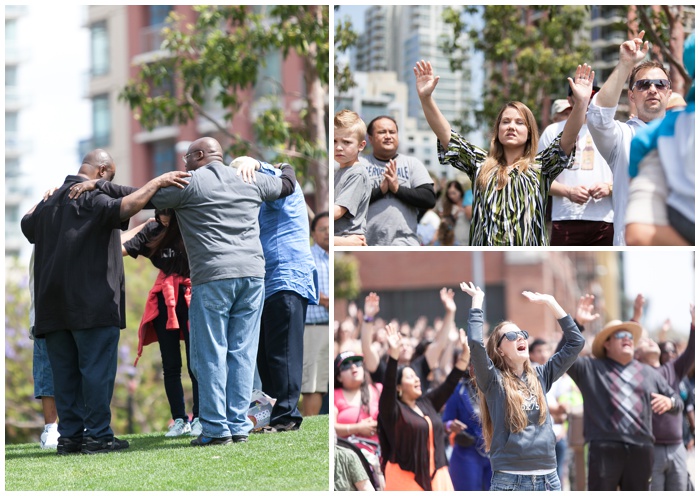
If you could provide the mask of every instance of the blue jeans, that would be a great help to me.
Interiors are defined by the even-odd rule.
[[[46,346],[46,339],[34,339],[33,351],[33,369],[34,391],[34,397],[37,399],[44,397],[54,397],[53,375]]]
[[[502,472],[494,472],[491,481],[490,491],[561,491],[561,486],[556,470],[546,475],[519,475]]]
[[[259,329],[264,297],[264,279],[259,277],[244,277],[212,281],[192,287],[192,298],[190,304],[190,351],[193,371],[199,386],[199,416],[202,427],[202,434],[206,437],[222,437],[234,435],[247,435],[254,425],[247,417],[252,392],[254,370],[259,338]]]
[[[90,436],[96,438],[112,438],[110,405],[113,393],[117,367],[118,354],[119,328],[115,326],[78,330],[67,330],[55,331],[45,334],[46,343],[54,379],[56,409],[60,420],[58,430],[61,437],[80,439],[84,436]]]

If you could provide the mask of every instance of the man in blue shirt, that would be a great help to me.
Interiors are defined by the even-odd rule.
[[[319,304],[308,306],[304,336],[304,353],[302,383],[301,391],[303,396],[302,411],[304,416],[316,415],[321,412],[323,403],[323,395],[328,392],[329,378],[328,358],[329,354],[329,258],[329,212],[321,212],[315,216],[311,224],[311,233],[314,243],[311,247],[311,251],[318,274],[319,288]]]
[[[257,365],[264,392],[277,400],[271,413],[270,424],[261,431],[268,433],[297,430],[302,422],[302,416],[297,407],[301,391],[303,359],[303,339],[307,305],[317,303],[317,273],[309,245],[309,233],[307,209],[301,186],[297,184],[294,192],[287,197],[265,202],[261,206],[259,215],[260,237],[265,259],[265,293],[257,360]],[[253,168],[264,175],[278,176],[279,170],[270,165],[244,156],[231,163],[245,179]]]

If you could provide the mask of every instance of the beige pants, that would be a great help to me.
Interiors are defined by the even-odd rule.
[[[303,355],[303,369],[301,390],[302,394],[315,393],[325,393],[328,391],[329,379],[329,342],[331,334],[330,325],[306,325],[304,331],[303,344],[304,348]]]

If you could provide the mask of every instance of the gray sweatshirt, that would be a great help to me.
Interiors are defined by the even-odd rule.
[[[555,437],[552,427],[552,421],[548,411],[544,425],[538,425],[539,415],[539,407],[535,398],[525,404],[528,409],[528,424],[522,432],[512,433],[506,419],[505,391],[500,370],[496,368],[487,354],[483,340],[483,310],[470,308],[468,326],[468,339],[478,387],[485,395],[494,428],[491,445],[490,460],[493,471],[517,471],[556,470]],[[570,315],[557,320],[564,333],[565,344],[562,349],[553,355],[545,365],[533,365],[545,395],[555,380],[563,375],[574,362],[584,346],[584,339]]]

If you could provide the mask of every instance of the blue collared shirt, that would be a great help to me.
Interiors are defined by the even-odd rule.
[[[318,276],[309,245],[309,226],[306,203],[300,185],[297,183],[294,193],[289,197],[262,203],[259,214],[260,240],[262,245],[265,259],[265,297],[268,298],[277,292],[286,290],[293,291],[308,299],[308,304],[316,304],[318,300]],[[278,175],[279,171],[270,165],[262,162],[261,173],[269,175]]]
[[[318,275],[318,284],[319,292],[327,296],[329,295],[329,253],[315,243],[311,248],[311,252],[314,260]],[[306,324],[327,324],[329,321],[329,313],[326,308],[318,304],[314,305],[309,305],[307,309],[306,320]]]

